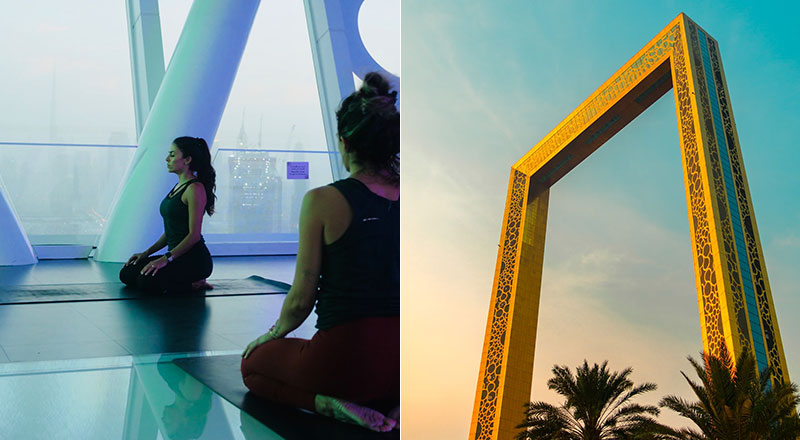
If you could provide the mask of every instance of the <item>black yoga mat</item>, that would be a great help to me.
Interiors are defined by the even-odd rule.
[[[298,409],[266,402],[249,392],[242,381],[240,370],[241,356],[237,355],[221,356],[182,358],[173,360],[174,363],[221,396],[268,427],[277,434],[288,440],[324,439],[341,440],[358,440],[362,439],[391,440],[400,438],[399,430],[383,433],[374,432],[357,426],[348,424],[326,417],[302,411]]]
[[[125,287],[123,283],[90,283],[86,284],[19,285],[7,286],[0,286],[0,305],[61,302],[115,300],[145,298],[151,298],[158,295],[149,294]],[[209,297],[247,295],[276,294],[287,293],[291,285],[254,275],[244,279],[229,279],[209,280],[215,289],[188,293],[181,296],[204,296]]]

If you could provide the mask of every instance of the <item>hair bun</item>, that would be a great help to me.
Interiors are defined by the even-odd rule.
[[[365,87],[364,86],[368,87],[374,90],[374,94],[380,96],[389,96],[390,85],[387,80],[378,73],[374,72],[370,72],[365,75],[362,87],[362,91]],[[396,96],[396,92],[394,92],[393,96]]]
[[[396,105],[398,91],[390,91],[391,86],[387,80],[378,73],[370,72],[365,75],[361,87],[343,100],[336,112],[338,134],[344,140],[346,149],[354,154],[353,160],[375,171],[386,172],[392,182],[399,183],[400,116]]]

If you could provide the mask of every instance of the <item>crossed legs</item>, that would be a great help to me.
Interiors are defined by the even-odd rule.
[[[241,367],[244,383],[254,394],[271,401],[298,407],[377,430],[391,430],[395,421],[374,410],[361,405],[377,401],[399,402],[399,317],[363,318],[362,319],[317,332],[311,340],[286,338],[270,341],[256,348],[247,359],[243,359]]]

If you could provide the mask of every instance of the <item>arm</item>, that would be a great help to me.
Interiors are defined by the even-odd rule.
[[[280,338],[299,327],[312,311],[315,302],[321,267],[324,228],[323,213],[327,211],[325,204],[326,198],[323,192],[326,188],[319,188],[310,191],[305,195],[302,204],[299,222],[299,239],[295,273],[293,283],[283,304],[280,315],[274,326],[266,333],[250,343],[243,354],[245,358],[259,345],[272,339]]]
[[[162,233],[158,240],[146,250],[143,253],[145,257],[149,256],[163,248],[167,245],[165,233]]]
[[[299,239],[295,273],[292,286],[282,306],[280,317],[276,322],[272,335],[276,338],[280,338],[299,327],[312,311],[315,302],[321,267],[324,222],[322,216],[324,209],[324,197],[319,190],[312,190],[305,195],[302,204],[299,222]]]
[[[146,250],[141,253],[135,253],[128,261],[125,265],[138,264],[139,260],[144,259],[166,246],[166,237],[164,233],[162,233],[158,240]]]
[[[197,182],[190,185],[183,194],[181,199],[188,205],[189,219],[189,232],[185,238],[171,251],[173,259],[177,258],[186,253],[200,240],[201,234],[202,220],[206,203],[206,198],[205,189],[201,183]],[[144,267],[142,274],[149,274],[154,275],[160,269],[167,265],[169,262],[166,257],[162,257],[154,260]],[[162,235],[164,242],[159,249],[166,244],[166,240],[165,235]]]

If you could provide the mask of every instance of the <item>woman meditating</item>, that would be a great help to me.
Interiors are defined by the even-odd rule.
[[[387,415],[369,407],[379,401],[399,405],[399,181],[399,114],[395,106],[396,92],[389,93],[389,85],[379,74],[369,73],[360,89],[345,99],[336,113],[340,155],[351,177],[310,191],[303,198],[299,222],[299,243],[293,284],[284,302],[278,319],[269,331],[249,344],[244,352],[241,368],[244,384],[255,394],[271,401],[295,406],[379,431],[391,431],[399,418],[399,406]],[[303,323],[316,303],[317,330],[311,340],[284,337]]]
[[[211,215],[214,211],[216,173],[212,166],[209,147],[203,138],[179,137],[173,141],[166,158],[167,170],[178,176],[178,182],[161,202],[160,213],[164,221],[164,232],[156,242],[143,252],[133,254],[120,272],[120,280],[130,287],[153,293],[184,293],[194,289],[209,289],[213,287],[205,282],[212,271],[212,260],[201,233],[202,222],[204,211]],[[167,252],[159,256],[149,256],[167,245]]]

